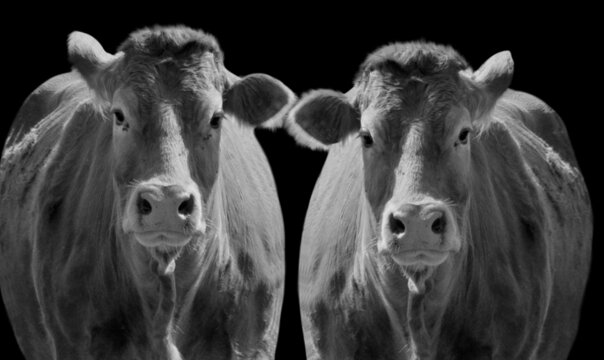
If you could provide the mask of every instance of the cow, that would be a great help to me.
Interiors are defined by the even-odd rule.
[[[310,148],[329,150],[327,158],[310,200],[303,231],[299,269],[299,297],[308,359],[565,359],[569,354],[578,326],[581,305],[590,266],[593,224],[590,200],[563,122],[556,112],[534,95],[508,89],[513,73],[513,60],[508,50],[493,55],[476,71],[451,47],[423,41],[388,44],[370,54],[362,64],[348,93],[325,89],[308,91],[292,108],[284,125],[299,143]]]
[[[276,188],[267,159],[253,133],[255,126],[277,126],[295,100],[295,94],[277,79],[262,73],[239,77],[225,69],[222,50],[212,35],[183,26],[157,26],[134,31],[113,54],[107,53],[96,39],[79,31],[69,34],[68,52],[73,71],[48,79],[25,100],[14,122],[3,151],[0,175],[0,264],[2,297],[19,345],[27,359],[265,359],[274,358],[283,297],[284,273],[284,228]]]

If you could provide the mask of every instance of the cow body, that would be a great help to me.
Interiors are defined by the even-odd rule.
[[[201,210],[206,226],[205,232],[182,247],[142,246],[120,231],[120,220],[128,210],[127,199],[119,196],[115,178],[116,167],[109,156],[114,150],[115,125],[109,122],[83,77],[75,71],[51,79],[34,92],[25,102],[14,124],[3,154],[1,178],[0,239],[2,253],[1,282],[3,298],[19,344],[28,359],[197,359],[272,358],[276,344],[283,291],[283,224],[275,186],[268,163],[250,127],[239,125],[234,117],[227,114],[220,129],[218,166],[207,170],[215,172],[211,190],[203,195]],[[162,147],[162,161],[170,152]],[[129,181],[125,192],[137,184]],[[155,207],[157,196],[148,201]],[[192,170],[193,178],[203,177]],[[166,237],[158,237],[153,241],[165,241]]]
[[[436,265],[403,266],[380,252],[380,242],[384,241],[384,220],[371,204],[371,176],[401,176],[414,171],[429,171],[427,163],[412,164],[411,160],[402,161],[394,175],[367,170],[371,159],[357,138],[332,145],[313,193],[306,217],[301,249],[299,291],[307,355],[308,359],[566,359],[578,327],[581,302],[589,271],[592,230],[592,218],[589,197],[562,121],[545,103],[528,94],[507,89],[495,103],[480,134],[472,138],[469,172],[466,178],[471,193],[466,202],[457,203],[453,194],[445,202],[455,210],[452,222],[459,223],[462,244],[443,262]],[[292,113],[292,119],[309,134],[325,143],[328,136],[308,121],[317,105],[304,97]],[[447,168],[441,168],[416,184],[407,179],[403,189],[419,189],[432,179],[447,178]],[[332,93],[319,94],[324,104],[338,97],[355,105],[358,101],[358,82],[346,98]],[[345,128],[345,110],[332,113],[335,128]],[[425,144],[409,157],[429,153]],[[361,115],[361,127],[375,128],[365,122],[371,115]],[[323,128],[329,128],[327,116],[312,121],[323,121]],[[398,184],[387,188],[396,196]],[[371,148],[383,157],[387,150]],[[437,194],[431,187],[427,192]]]

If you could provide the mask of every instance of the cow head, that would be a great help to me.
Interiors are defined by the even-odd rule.
[[[157,28],[136,31],[121,45],[117,54],[111,55],[91,36],[76,31],[69,36],[69,57],[75,69],[80,73],[94,93],[96,102],[105,119],[112,127],[110,162],[114,185],[117,195],[117,227],[126,238],[148,250],[157,260],[174,265],[173,261],[165,262],[194,239],[202,239],[208,226],[206,206],[219,172],[219,161],[221,129],[223,121],[237,121],[244,126],[257,126],[271,119],[278,120],[294,98],[292,92],[279,81],[267,75],[255,74],[240,78],[229,72],[223,65],[223,55],[215,39],[208,34],[181,27]]]
[[[298,141],[310,147],[327,147],[353,136],[362,152],[365,194],[379,228],[376,249],[387,260],[398,264],[409,278],[431,274],[435,268],[455,257],[468,244],[467,209],[471,196],[472,144],[500,95],[507,89],[512,77],[513,65],[509,52],[498,53],[492,57],[476,72],[472,72],[463,58],[450,48],[427,43],[407,43],[386,46],[371,54],[363,64],[352,89],[345,94],[329,90],[314,90],[303,96],[290,113],[286,126]]]

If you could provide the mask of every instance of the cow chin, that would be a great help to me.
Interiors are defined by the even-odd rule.
[[[440,267],[444,272],[452,264],[454,256],[459,251],[458,240],[449,239],[448,246],[433,248],[427,247],[423,248],[419,247],[407,247],[403,248],[395,241],[380,241],[381,250],[380,254],[388,259],[387,261],[395,264],[408,281],[408,288],[411,293],[423,293],[427,291],[426,286],[427,282],[433,277],[436,272],[441,273]]]
[[[144,231],[132,234],[138,243],[147,248],[164,249],[175,248],[179,248],[184,246],[191,240],[192,236],[182,233],[171,231]]]
[[[146,232],[132,232],[132,238],[147,251],[156,262],[157,267],[156,271],[161,275],[168,275],[174,272],[175,266],[175,262],[183,251],[185,247],[198,239],[204,233],[198,233],[188,234],[170,231],[148,231]]]
[[[449,251],[427,250],[409,250],[407,251],[402,251],[392,255],[394,262],[403,267],[412,267],[416,268],[429,267],[434,267],[438,266],[444,262],[449,258],[450,253]]]

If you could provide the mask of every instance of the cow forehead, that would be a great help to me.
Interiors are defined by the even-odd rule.
[[[460,86],[459,71],[468,68],[468,64],[455,50],[450,47],[422,41],[417,42],[399,43],[387,45],[370,54],[362,65],[355,79],[355,87],[360,90],[357,100],[362,110],[371,105],[387,111],[404,111],[407,118],[419,118],[428,119],[441,118],[448,112],[451,105],[458,103],[463,95],[463,90]]]
[[[382,69],[398,72],[407,76],[419,75],[423,76],[436,74],[453,73],[469,67],[467,63],[455,50],[450,47],[427,42],[420,41],[416,42],[398,43],[387,45],[378,49],[369,55],[361,66],[355,82],[360,80],[370,71]]]
[[[162,57],[177,56],[185,56],[191,53],[200,52],[208,52],[214,54],[218,60],[222,60],[222,52],[218,43],[213,36],[200,30],[196,30],[181,26],[171,26],[167,27],[157,26],[152,28],[145,28],[132,33],[117,49],[128,54],[139,54],[157,58]]]
[[[173,58],[159,59],[142,56],[134,57],[125,56],[120,78],[124,85],[128,85],[143,96],[152,94],[163,97],[178,96],[188,93],[195,94],[211,88],[222,90],[223,84],[223,77],[218,64],[216,64],[211,53],[205,53],[193,58],[177,59]]]
[[[199,30],[190,29],[182,26],[158,27],[146,28],[132,33],[126,41],[120,45],[119,50],[124,53],[120,66],[118,81],[122,81],[136,89],[142,94],[150,92],[155,88],[161,88],[163,97],[179,90],[185,90],[189,92],[195,92],[205,88],[214,87],[221,89],[224,81],[222,73],[223,54],[215,38]]]
[[[395,130],[410,123],[419,121],[432,123],[438,127],[440,123],[445,123],[455,117],[449,114],[460,110],[452,110],[460,108],[463,94],[454,76],[406,77],[390,73],[384,73],[380,71],[368,75],[365,83],[357,85],[361,88],[357,99],[362,111],[362,127],[371,128],[377,126],[391,128]]]
[[[221,97],[223,85],[221,73],[212,60],[206,58],[205,61],[198,61],[193,65],[172,60],[159,61],[146,59],[132,64],[126,64],[122,70],[121,83],[114,95],[114,99],[118,97],[134,100],[130,106],[138,111],[141,116],[151,116],[158,103],[171,104],[187,112],[203,110],[208,107],[216,107],[218,101]]]

